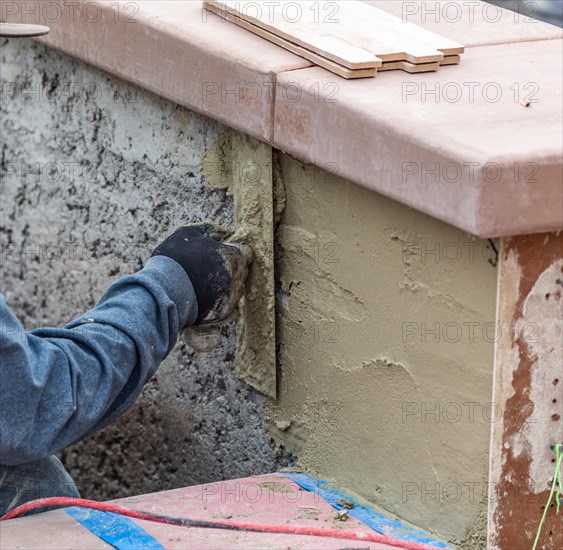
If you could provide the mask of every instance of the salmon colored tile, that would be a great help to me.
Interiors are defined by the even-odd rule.
[[[460,43],[467,47],[562,38],[563,32],[560,28],[503,8],[478,0],[362,0],[366,3],[392,14],[404,21],[421,26],[428,30]],[[507,5],[512,3],[508,0]]]
[[[230,126],[267,141],[271,138],[273,90],[276,72],[311,66],[309,62],[261,39],[203,10],[199,1],[159,1],[125,2],[108,1],[93,3],[87,8],[81,3],[52,0],[47,9],[36,1],[11,2],[7,19],[12,22],[42,23],[51,27],[51,33],[39,41],[63,51],[198,112],[208,115]]]
[[[368,527],[351,517],[344,523],[336,519],[337,511],[316,493],[303,490],[280,473],[249,478],[231,480],[124,499],[116,502],[125,507],[156,513],[199,520],[245,522],[260,524],[294,525],[322,528],[335,528],[363,533],[374,532]],[[382,550],[395,548],[387,545],[332,538],[274,534],[248,533],[211,529],[186,528],[134,520],[166,548],[182,550],[187,548],[227,550],[270,549],[285,548],[315,550],[337,550],[348,547]],[[111,547],[90,533],[63,511],[54,511],[0,523],[1,550],[21,548],[28,550],[102,549]]]
[[[76,550],[85,550],[112,549],[113,547],[100,539],[79,524],[65,512],[58,510],[12,520],[0,523],[0,549],[5,550],[65,550],[69,549]]]
[[[561,132],[561,29],[543,23],[527,21],[513,12],[485,6],[484,2],[460,0],[411,1],[375,0],[368,2],[468,46],[460,66],[443,67],[436,73],[409,75],[399,70],[380,74],[375,80],[346,81],[234,25],[202,11],[200,1],[98,2],[102,9],[58,0],[43,4],[31,0],[11,3],[6,20],[48,24],[53,33],[39,40],[196,111],[288,151],[299,158],[335,170],[347,178],[479,236],[492,236],[556,230],[562,228],[560,140]],[[482,94],[495,94],[495,89],[503,95],[496,102]],[[524,108],[519,102],[529,96],[535,102]],[[438,162],[444,175],[431,172]],[[439,99],[434,101],[431,91],[437,88]],[[459,21],[457,7],[462,9]]]
[[[563,46],[560,39],[469,48],[459,66],[442,67],[438,72],[412,75],[399,71],[381,73],[374,79],[345,81],[322,69],[312,68],[278,75],[274,145],[300,159],[313,163],[476,235],[488,237],[563,229],[561,137],[562,103],[561,90]],[[527,99],[531,102],[527,108],[521,102]]]

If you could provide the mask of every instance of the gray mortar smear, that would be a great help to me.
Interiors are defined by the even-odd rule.
[[[0,73],[2,82],[15,84],[14,94],[6,94],[0,104],[1,193],[0,210],[0,244],[3,250],[14,250],[0,264],[1,290],[11,308],[28,330],[42,326],[63,326],[95,304],[115,278],[137,271],[163,239],[182,225],[208,219],[233,228],[233,199],[207,183],[200,170],[201,158],[226,127],[56,51],[27,40],[0,40]],[[232,323],[221,328],[222,342],[204,358],[180,341],[145,387],[134,406],[119,420],[93,436],[62,451],[62,458],[84,497],[106,500],[275,471],[289,462],[284,450],[274,445],[266,432],[262,396],[235,376],[235,329]]]

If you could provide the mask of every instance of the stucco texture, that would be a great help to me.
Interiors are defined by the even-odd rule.
[[[263,399],[235,377],[233,326],[226,328],[222,344],[205,358],[180,343],[146,388],[138,403],[126,416],[100,434],[65,451],[64,459],[86,497],[97,498],[117,497],[274,470],[298,456],[300,467],[465,549],[485,546],[485,502],[490,424],[498,412],[491,405],[494,340],[506,327],[495,327],[496,261],[495,243],[477,239],[377,194],[274,150],[272,169],[277,188],[276,221],[277,401]],[[2,203],[0,231],[1,245],[10,252],[2,259],[2,289],[10,305],[29,327],[63,323],[92,305],[111,281],[140,267],[159,240],[179,225],[204,218],[232,226],[232,200],[205,168],[210,184],[201,173],[202,161],[226,131],[222,126],[40,46],[16,41],[1,45],[2,81],[18,84],[2,102]],[[22,175],[21,164],[38,163],[38,174]],[[69,259],[47,243],[63,243],[62,251],[76,250]],[[37,100],[20,90],[36,89]],[[72,177],[65,169],[65,161],[76,169]],[[64,92],[71,82],[77,92]]]
[[[206,219],[227,225],[232,225],[232,198],[207,183],[200,170],[202,156],[224,130],[223,126],[31,41],[2,39],[0,53],[2,85],[1,118],[2,173],[0,235],[2,250],[1,287],[8,303],[29,330],[38,326],[60,326],[93,305],[112,281],[141,267],[159,241],[180,225]],[[200,357],[181,341],[147,386],[137,404],[122,419],[99,434],[64,451],[63,458],[85,498],[108,499],[272,471],[281,465],[264,425],[262,397],[234,376],[234,327],[225,328],[222,344],[207,357]]]
[[[477,548],[484,543],[485,525],[483,509],[487,486],[490,419],[497,413],[490,409],[495,331],[496,258],[495,243],[474,239],[458,230],[315,167],[306,166],[287,155],[279,155],[288,203],[277,231],[278,283],[279,400],[267,406],[272,432],[299,460],[306,469],[452,542]]]

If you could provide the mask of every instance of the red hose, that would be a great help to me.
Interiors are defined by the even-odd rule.
[[[57,506],[63,507],[74,506],[118,514],[136,519],[150,521],[172,525],[234,530],[251,532],[287,534],[326,537],[373,542],[410,550],[432,550],[437,548],[423,544],[397,539],[376,533],[369,532],[365,533],[359,533],[336,529],[327,529],[286,525],[263,525],[246,523],[224,522],[211,522],[163,516],[128,509],[112,504],[76,498],[58,497],[39,499],[28,502],[12,510],[0,518],[0,522],[16,518],[38,508]]]

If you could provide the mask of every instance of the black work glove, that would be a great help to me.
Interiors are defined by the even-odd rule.
[[[242,294],[245,279],[248,273],[245,257],[239,248],[235,245],[222,244],[216,240],[226,236],[222,230],[210,224],[199,224],[180,228],[155,249],[152,256],[166,256],[180,264],[187,274],[194,288],[198,305],[198,315],[194,325],[218,323],[226,319],[234,310]]]

